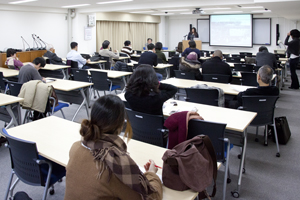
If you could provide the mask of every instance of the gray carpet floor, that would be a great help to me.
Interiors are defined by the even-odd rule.
[[[294,200],[299,199],[300,193],[299,189],[300,179],[300,169],[299,165],[300,157],[300,127],[299,120],[300,106],[299,102],[300,96],[300,90],[291,90],[287,87],[291,84],[289,79],[280,94],[275,112],[275,116],[287,116],[292,135],[287,145],[280,145],[281,158],[275,157],[276,151],[276,145],[270,139],[268,147],[263,145],[263,126],[259,130],[260,140],[258,143],[254,141],[255,135],[255,127],[248,127],[248,142],[246,156],[246,171],[243,175],[241,190],[239,200],[252,199],[277,200]],[[0,199],[4,199],[11,170],[9,153],[8,149],[2,146],[0,149]],[[237,184],[239,160],[237,156],[240,152],[240,147],[234,147],[230,152],[230,166],[232,183],[227,184],[227,192],[226,199],[236,199],[231,196],[231,191],[236,189]],[[43,191],[43,187],[33,187],[20,182],[14,191],[25,191],[35,200],[41,199]],[[55,184],[55,195],[48,195],[48,200],[60,200],[64,198],[65,182],[63,179],[63,182]],[[218,172],[217,187],[217,193],[215,199],[222,199],[222,191],[224,171],[223,165]],[[66,118],[70,120],[75,112],[77,105],[71,105],[67,112],[65,108]],[[75,121],[79,122],[86,117],[85,109],[81,109]],[[0,122],[0,127],[3,127],[3,122]],[[54,115],[61,116],[60,112]]]

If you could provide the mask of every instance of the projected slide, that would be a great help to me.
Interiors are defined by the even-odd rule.
[[[221,46],[229,46],[248,47],[252,47],[252,14],[243,14],[239,15],[210,15],[210,45]]]

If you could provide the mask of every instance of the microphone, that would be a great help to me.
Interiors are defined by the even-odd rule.
[[[34,34],[37,41],[41,47],[42,48],[38,48],[41,50],[45,50],[45,47],[44,49],[39,38],[36,34]]]
[[[34,34],[32,34],[33,42],[33,50],[39,50],[38,47],[38,45],[34,37]],[[35,43],[37,48],[34,48],[34,43]]]
[[[29,51],[30,51],[30,47],[29,45],[23,37],[21,36],[23,44],[23,51]],[[29,48],[28,48],[25,50],[25,46],[24,41],[28,46]]]
[[[37,37],[41,43],[42,42],[44,45],[43,51],[44,50],[45,50],[47,46],[45,42],[41,39],[40,38],[38,35]]]

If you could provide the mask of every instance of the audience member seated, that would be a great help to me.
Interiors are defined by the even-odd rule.
[[[201,80],[201,74],[199,68],[200,70],[201,65],[199,61],[196,53],[194,52],[190,52],[187,57],[181,57],[179,67],[180,70],[184,72],[191,72],[195,73],[195,76],[196,80]]]
[[[50,61],[51,65],[52,64],[64,65],[64,63],[63,63],[61,58],[56,55],[56,53],[54,53],[54,49],[53,45],[49,44],[48,44],[46,48],[47,50],[47,51],[44,55],[44,57],[47,57]]]
[[[153,66],[157,66],[158,64],[157,59],[157,55],[155,53],[155,48],[154,44],[150,43],[152,44],[148,44],[148,51],[146,51],[141,55],[139,60],[138,65],[145,64]],[[163,77],[162,74],[158,73],[156,73],[158,80],[161,81]]]
[[[124,47],[122,48],[121,52],[127,54],[128,58],[129,56],[130,58],[133,53],[132,47],[131,46],[131,42],[128,40],[127,39],[124,43]]]
[[[256,65],[259,66],[267,65],[273,68],[274,69],[278,68],[277,67],[277,63],[276,58],[274,54],[269,52],[267,48],[268,47],[262,46],[259,48],[259,52],[256,55]]]
[[[46,65],[46,63],[44,59],[40,57],[38,57],[34,59],[32,63],[29,63],[21,68],[19,74],[18,78],[18,82],[22,84],[32,80],[41,80],[45,81],[45,79],[39,74],[38,70],[42,68]]]
[[[228,75],[230,76],[229,80],[229,84],[232,80],[232,75],[231,70],[229,64],[226,63],[222,61],[223,57],[223,55],[221,51],[220,50],[216,50],[215,52],[214,50],[213,57],[209,60],[205,61],[202,65],[202,74],[213,74]]]
[[[164,53],[161,51],[163,46],[161,42],[157,42],[155,46],[155,52],[158,58],[160,58],[163,62],[165,65],[167,62],[166,57]]]
[[[141,65],[136,68],[134,73],[132,74],[130,79],[127,85],[127,89],[125,95],[127,101],[132,109],[132,110],[144,113],[155,115],[163,115],[162,107],[165,101],[171,98],[176,94],[177,90],[175,86],[167,84],[161,83],[158,80],[154,70],[150,65]]]
[[[114,65],[115,64],[113,60],[113,58],[115,59],[119,59],[119,55],[117,55],[117,51],[115,49],[114,53],[111,51],[109,49],[110,42],[107,40],[106,40],[102,43],[102,47],[103,49],[99,51],[99,54],[102,56],[109,57],[109,61],[111,65],[110,66]]]
[[[155,173],[159,170],[155,165],[154,161],[150,159],[144,166],[146,172],[142,173],[137,165],[127,152],[127,147],[123,139],[118,136],[123,128],[125,117],[125,109],[122,101],[118,96],[110,95],[99,98],[94,104],[91,111],[91,120],[86,119],[82,121],[81,125],[80,134],[82,137],[82,141],[75,142],[72,146],[69,153],[70,158],[66,168],[66,186],[64,200],[85,199],[135,199],[139,200],[146,199],[154,199],[161,200],[163,195],[162,192],[162,184],[160,179]],[[130,139],[132,135],[132,130],[128,122],[124,135]]]
[[[191,41],[193,40],[189,41],[189,48],[186,48],[182,54],[183,57],[186,57],[190,52],[194,52],[198,55],[198,59],[200,58],[201,54],[200,50],[198,49],[196,49],[196,45],[195,41]]]
[[[6,53],[7,59],[5,63],[8,67],[8,68],[12,68],[17,70],[21,70],[20,69],[23,65],[23,64],[18,58],[16,55],[16,51],[13,49],[9,48]]]
[[[78,43],[74,42],[70,42],[72,43],[70,45],[72,50],[67,54],[67,60],[70,60],[74,61],[78,63],[78,68],[81,69],[89,69],[90,67],[85,64],[91,61],[88,59],[89,60],[84,59],[78,51]]]
[[[242,97],[246,95],[249,96],[263,95],[264,96],[275,96],[279,95],[279,91],[278,87],[274,86],[270,86],[271,81],[273,76],[273,70],[270,66],[266,65],[265,65],[261,67],[260,67],[258,72],[257,73],[257,81],[259,85],[257,88],[250,88],[243,92],[240,92],[237,96],[237,102],[233,102],[230,107],[237,108],[240,106],[242,106]]]
[[[149,50],[148,47],[148,45],[152,43],[152,38],[148,38],[147,41],[147,43],[145,45],[145,50]]]

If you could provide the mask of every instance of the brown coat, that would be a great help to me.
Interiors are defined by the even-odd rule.
[[[97,169],[95,164],[94,159],[89,150],[82,146],[80,141],[74,143],[71,149],[69,154],[70,158],[68,164],[66,168],[67,171],[66,176],[66,183],[65,200],[81,200],[85,199],[92,200],[115,200],[119,199],[130,200],[138,200],[142,199],[141,196],[123,183],[112,173],[111,177],[109,181],[109,172],[106,168],[102,174],[100,179],[97,179],[97,175],[99,174],[99,169]],[[150,196],[153,199],[162,200],[162,185],[161,181],[157,175],[151,172],[146,172],[145,175],[148,180],[153,187],[158,191]]]

